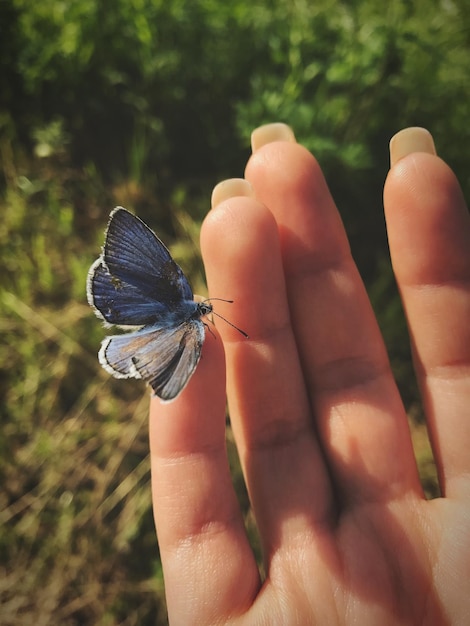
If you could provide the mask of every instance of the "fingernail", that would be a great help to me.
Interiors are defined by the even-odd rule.
[[[254,197],[254,192],[252,186],[248,181],[242,178],[234,178],[225,180],[219,183],[214,187],[211,198],[211,207],[213,208],[220,204],[223,201],[227,199],[239,196]]]
[[[265,145],[277,141],[282,141],[297,142],[294,133],[290,127],[283,123],[272,123],[270,124],[264,125],[257,128],[252,132],[251,138],[252,152],[255,152]]]
[[[436,155],[436,151],[432,135],[429,131],[424,128],[418,127],[412,127],[401,130],[390,139],[390,162],[392,166],[406,156],[413,153],[420,152]]]

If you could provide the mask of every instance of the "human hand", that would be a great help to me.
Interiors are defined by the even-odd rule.
[[[371,306],[349,250],[346,235],[318,164],[282,124],[256,130],[254,141],[256,149],[246,168],[246,181],[228,181],[215,188],[213,207],[202,226],[201,239],[210,295],[234,299],[234,305],[217,303],[217,310],[250,334],[248,341],[223,322],[217,326],[223,342],[206,339],[199,368],[179,398],[169,405],[151,400],[150,433],[154,511],[163,566],[170,623],[179,626],[212,624],[295,625],[470,624],[470,219],[454,174],[433,152],[432,138],[424,131],[407,129],[394,140],[395,162],[385,183],[384,200],[391,255],[410,330],[417,378],[420,386],[444,497],[426,502],[420,485],[406,417]],[[265,556],[266,579],[261,581],[232,485],[225,449],[225,350],[227,390],[232,425]]]

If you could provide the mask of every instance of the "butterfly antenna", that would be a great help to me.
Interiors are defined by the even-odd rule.
[[[248,334],[238,327],[221,315],[213,310],[212,309],[212,314],[218,317],[224,321],[235,329],[246,338],[249,338]],[[203,302],[220,301],[228,303],[232,303],[235,301],[219,298],[209,298],[205,300]]]
[[[246,338],[249,338],[248,334],[231,322],[221,315],[214,311],[212,311],[212,314],[220,318],[235,329]],[[229,301],[224,301],[227,302],[231,302]]]
[[[220,301],[228,303],[232,303],[234,302],[233,300],[229,300],[220,298],[208,298],[203,301],[203,302]]]

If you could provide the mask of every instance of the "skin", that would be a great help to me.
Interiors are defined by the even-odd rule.
[[[245,172],[255,194],[226,198],[211,210],[202,226],[201,241],[210,294],[234,299],[234,304],[217,303],[216,310],[250,334],[247,340],[222,321],[217,326],[222,341],[207,337],[198,370],[180,396],[170,404],[151,399],[150,435],[154,513],[165,579],[170,624],[329,625],[459,625],[470,624],[470,219],[457,180],[447,165],[435,155],[413,152],[392,166],[383,193],[391,257],[409,326],[417,378],[420,385],[443,496],[426,502],[420,485],[406,415],[394,381],[381,335],[360,277],[352,259],[343,226],[319,166],[312,155],[294,141],[277,141],[261,146],[250,159]],[[246,535],[228,467],[224,440],[226,385],[232,425],[264,552],[266,576],[262,581]]]

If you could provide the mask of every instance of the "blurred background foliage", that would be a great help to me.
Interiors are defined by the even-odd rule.
[[[285,120],[321,163],[350,235],[352,250],[371,295],[410,418],[423,483],[430,497],[438,493],[412,368],[404,319],[389,263],[381,197],[388,166],[388,139],[407,125],[423,125],[432,130],[439,153],[457,172],[467,197],[470,188],[469,113],[470,6],[466,0],[396,0],[392,3],[330,0],[235,0],[227,4],[214,0],[46,0],[38,4],[24,0],[0,0],[0,244],[2,267],[0,281],[1,367],[0,496],[0,620],[1,624],[121,625],[166,623],[162,576],[151,513],[146,416],[148,397],[139,382],[116,382],[100,369],[95,355],[104,331],[85,302],[86,270],[98,254],[109,210],[119,203],[137,212],[168,242],[199,293],[205,291],[197,235],[215,183],[226,177],[241,176],[249,153],[249,132],[259,124]],[[256,534],[229,427],[228,446],[236,486],[256,550]]]

